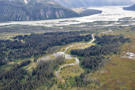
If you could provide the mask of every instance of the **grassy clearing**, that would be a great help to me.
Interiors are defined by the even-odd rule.
[[[10,64],[6,64],[8,65],[3,65],[0,67],[0,71],[8,71],[14,66]]]
[[[69,59],[65,61],[65,64],[68,64],[75,63],[75,60],[73,59]]]
[[[37,62],[34,61],[34,59],[32,59],[30,64],[24,67],[22,67],[28,71],[29,72],[33,72],[31,71],[37,67]]]
[[[16,61],[12,61],[8,62],[8,64],[0,66],[0,71],[8,71],[13,68],[14,65],[22,63],[22,62],[26,60],[14,60]]]
[[[30,58],[26,59],[23,59],[22,61],[22,59],[9,62],[7,63],[9,64],[3,65],[0,67],[0,71],[9,71],[12,67],[13,69],[13,66],[18,64],[18,65],[27,60],[30,60],[32,62],[26,66],[23,67],[24,70],[25,68],[28,72],[32,72],[33,69],[37,67],[37,62],[34,61],[34,58]]]
[[[124,89],[129,90],[133,90],[131,89],[135,88],[135,84],[134,86],[135,80],[134,82],[135,76],[135,61],[127,59],[123,59],[118,56],[113,56],[111,62],[110,60],[109,64],[105,65],[105,67],[101,69],[102,70],[96,72],[89,76],[89,77],[94,78],[99,81],[101,86],[100,85],[99,90],[106,90],[104,89],[115,90],[117,89],[122,90]]]
[[[44,84],[44,86],[41,86],[36,89],[37,90],[47,90],[47,88]]]
[[[0,40],[14,40],[12,38],[19,35],[30,35],[30,33],[1,33],[0,36]]]
[[[66,47],[70,47],[67,51],[66,53],[70,53],[71,50],[76,49],[84,49],[89,47],[93,45],[95,45],[95,43],[88,43],[84,42],[81,42],[77,43],[73,43],[68,45],[62,46],[64,47],[59,50],[61,51],[65,51]]]
[[[72,48],[69,50],[74,49],[84,49],[96,44],[92,43],[77,43],[75,44],[74,44]]]
[[[68,77],[73,77],[78,76],[85,71],[78,65],[74,65],[76,66],[70,66],[62,69],[62,72],[61,70],[60,74],[64,79],[70,78]]]

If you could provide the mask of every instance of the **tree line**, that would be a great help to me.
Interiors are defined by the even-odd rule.
[[[0,65],[6,64],[8,61],[12,61],[20,59],[28,58],[32,57],[36,57],[41,56],[46,53],[45,51],[50,47],[56,46],[58,45],[62,45],[74,42],[83,41],[87,41],[91,39],[91,35],[90,34],[85,36],[80,36],[82,35],[78,34],[82,32],[55,32],[53,33],[36,34],[35,34],[20,36],[22,35],[17,36],[13,38],[14,40],[15,41],[7,40],[0,40]]]

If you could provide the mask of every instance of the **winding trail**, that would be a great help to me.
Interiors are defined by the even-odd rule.
[[[69,64],[65,64],[61,66],[60,67],[56,72],[56,76],[58,80],[62,80],[62,77],[60,75],[61,70],[66,67],[70,66],[79,65],[80,62],[78,58],[71,55],[67,53],[67,50],[73,47],[73,45],[72,45],[68,47],[67,47],[64,52],[58,52],[56,53],[60,53],[65,56],[65,59],[74,59],[76,61],[73,63]],[[94,42],[95,41],[95,37],[93,33],[91,36],[92,36],[92,40],[89,42],[87,42],[90,44]],[[87,44],[87,43],[82,43],[82,45]]]

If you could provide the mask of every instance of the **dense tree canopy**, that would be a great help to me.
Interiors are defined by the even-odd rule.
[[[0,65],[6,64],[8,62],[6,61],[11,61],[19,59],[23,59],[25,58],[41,56],[41,55],[45,54],[46,49],[53,46],[68,44],[68,43],[82,41],[87,41],[91,39],[91,35],[81,36],[77,33],[79,32],[60,32],[56,33],[52,33],[38,34],[34,34],[22,36],[18,36],[14,37],[14,41],[8,40],[0,40]]]
[[[32,74],[29,74],[26,70],[21,67],[23,67],[27,64],[29,64],[29,60],[21,63],[20,65],[15,65],[10,71],[6,71],[2,73],[0,73],[0,90],[30,90],[34,89],[34,90],[39,87],[43,85],[48,88],[52,86],[55,82],[54,78],[55,76],[54,77],[54,72],[58,66],[59,65],[63,64],[64,62],[64,57],[58,57],[54,60],[46,61],[47,62],[42,62],[38,64],[37,68],[35,68],[32,72]]]

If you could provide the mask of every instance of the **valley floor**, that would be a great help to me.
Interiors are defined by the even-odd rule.
[[[40,41],[34,46],[41,46],[33,49],[38,49],[41,54],[40,49],[45,43],[40,42],[43,38],[43,42],[47,38],[51,36],[56,34],[51,40],[53,41],[60,38],[65,38],[60,45],[58,44],[62,42],[56,42],[55,46],[50,47],[48,42],[48,47],[43,54],[35,58],[34,55],[31,57],[23,59],[10,60],[7,64],[0,66],[0,72],[4,72],[0,74],[0,89],[5,85],[10,86],[10,84],[5,84],[8,82],[13,83],[16,79],[15,75],[19,75],[16,71],[20,73],[19,70],[25,70],[21,72],[21,73],[26,74],[21,76],[16,77],[19,78],[21,83],[20,84],[30,84],[34,82],[35,86],[39,85],[36,90],[92,90],[134,90],[135,86],[134,84],[135,82],[135,29],[134,25],[129,25],[133,23],[129,21],[127,22],[119,22],[119,23],[111,21],[110,22],[104,21],[106,22],[96,22],[76,25],[64,26],[60,29],[65,32],[61,32],[57,35],[56,32],[60,27],[56,27],[52,29],[52,31],[48,33],[49,29],[45,27],[31,27],[26,27],[31,29],[30,33],[24,33],[27,29],[23,28],[26,26],[20,26],[23,27],[21,33],[14,33],[16,29],[16,26],[8,26],[5,28],[1,27],[0,30],[2,32],[0,35],[0,41],[5,40],[13,41],[16,40],[24,46],[25,40],[29,40],[31,43],[35,40]],[[88,65],[94,62],[98,63],[101,61],[95,62],[97,61],[86,62],[82,63],[85,57],[90,57],[88,53],[92,46],[97,46],[98,48],[103,47],[105,42],[100,42],[101,46],[97,44],[100,37],[109,36],[113,39],[117,39],[117,35],[122,37],[119,39],[123,39],[123,37],[131,39],[130,41],[122,44],[118,53],[113,53],[105,55],[105,59],[107,59],[102,67],[97,68],[93,71],[89,71],[90,66]],[[29,60],[28,64],[21,66],[16,70],[16,65],[21,65],[25,60]],[[13,39],[13,37],[18,36],[25,36],[29,38],[18,37],[23,39],[19,41],[19,39]],[[81,56],[71,54],[73,50],[77,50]],[[113,45],[115,46],[115,43],[110,43],[106,45],[106,48],[112,45],[112,47],[116,49]],[[93,55],[100,54],[92,51],[93,56],[90,56],[96,58],[100,57],[100,55],[96,57]],[[37,28],[41,30],[40,34],[35,30],[34,32],[32,29]],[[10,27],[14,31],[8,32]],[[3,54],[10,54],[10,50]],[[95,33],[91,35],[91,40],[90,36],[86,36],[91,33]],[[3,47],[1,50],[5,50],[3,44],[0,46]],[[5,76],[10,73],[12,77]],[[120,26],[122,25],[126,25],[126,23],[130,24],[126,26]],[[45,33],[48,35],[45,36],[41,33]],[[31,87],[35,90],[34,86],[26,86]],[[41,29],[47,29],[47,31],[43,31]],[[79,42],[78,37],[82,38]],[[89,61],[89,58],[86,58],[86,61]],[[37,37],[40,39],[32,39]],[[46,66],[42,65],[45,62]],[[33,38],[27,36],[32,36],[33,34]],[[72,41],[71,37],[75,39]],[[21,46],[16,48],[23,48]],[[15,50],[12,47],[11,50]],[[109,48],[110,51],[113,48]],[[15,71],[12,68],[15,67]],[[11,73],[9,70],[13,70]],[[31,51],[27,54],[32,53]],[[83,56],[84,52],[86,55]],[[12,58],[13,55],[9,56]],[[33,82],[28,82],[31,80]],[[71,32],[67,30],[71,30]],[[93,51],[96,49],[92,49]],[[88,66],[89,68],[84,66]],[[94,66],[90,67],[93,68]],[[41,80],[48,80],[44,81]],[[107,26],[103,26],[106,25],[107,24]],[[108,26],[109,25],[113,26]],[[68,37],[63,37],[66,36]],[[10,44],[13,45],[15,44]],[[63,61],[58,61],[61,60]]]

